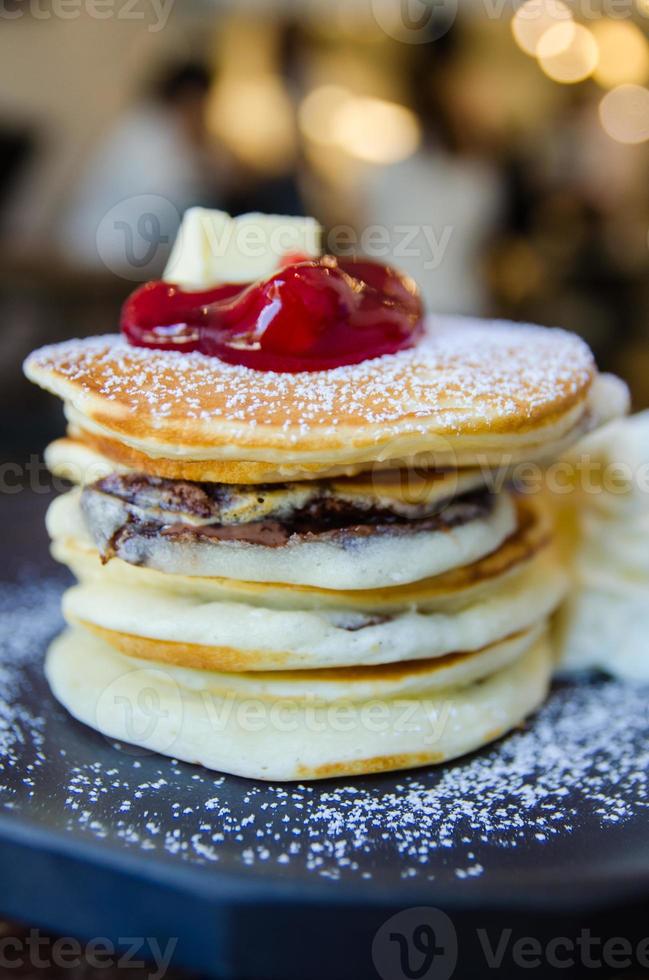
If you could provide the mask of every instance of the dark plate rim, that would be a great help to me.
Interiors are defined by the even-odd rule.
[[[406,890],[398,891],[373,879],[363,882],[343,880],[333,881],[315,877],[308,884],[270,875],[241,874],[195,863],[154,860],[126,847],[80,839],[61,830],[50,830],[23,815],[19,818],[0,812],[0,838],[15,844],[32,853],[36,864],[44,853],[97,866],[121,876],[137,877],[159,887],[188,892],[218,905],[288,904],[376,908],[425,904],[463,911],[483,909],[527,911],[551,914],[580,911],[589,912],[649,899],[649,867],[612,866],[604,872],[578,873],[572,868],[491,874],[453,886],[445,883],[410,881]]]

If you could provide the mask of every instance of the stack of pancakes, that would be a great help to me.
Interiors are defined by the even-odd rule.
[[[63,598],[69,629],[51,648],[46,669],[54,693],[72,714],[106,734],[222,771],[265,779],[304,779],[403,768],[449,759],[481,746],[521,722],[545,697],[553,664],[544,628],[564,593],[565,581],[538,495],[517,492],[538,464],[554,458],[581,435],[623,410],[624,394],[612,380],[598,375],[589,350],[579,339],[560,330],[434,317],[415,349],[320,373],[275,374],[227,364],[206,355],[140,349],[115,336],[72,341],[38,350],[26,362],[27,377],[64,399],[69,435],[48,447],[48,466],[79,485],[53,503],[47,519],[55,556],[70,567],[79,581]]]

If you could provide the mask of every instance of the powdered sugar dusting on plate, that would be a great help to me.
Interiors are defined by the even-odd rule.
[[[649,735],[648,688],[611,681],[583,681],[560,686],[530,725],[468,759],[437,769],[308,785],[269,785],[216,774],[113,743],[73,721],[46,693],[40,665],[45,645],[60,626],[60,586],[53,580],[6,587],[0,598],[0,748],[0,806],[54,827],[164,858],[248,873],[270,872],[283,878],[298,873],[338,880],[383,878],[451,878],[460,882],[489,874],[494,851],[516,854],[571,839],[586,827],[605,836],[613,827],[645,819],[649,796]]]

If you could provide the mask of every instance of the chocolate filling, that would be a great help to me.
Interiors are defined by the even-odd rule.
[[[290,521],[265,520],[238,525],[212,525],[196,527],[184,524],[158,526],[158,530],[163,536],[179,540],[196,540],[202,538],[226,541],[241,541],[273,547],[283,546],[292,539],[309,540],[337,540],[341,543],[379,533],[404,533],[422,531],[447,530],[488,514],[490,509],[489,495],[485,492],[468,495],[448,505],[446,509],[433,516],[416,520],[410,520],[376,510],[347,514],[342,511],[334,515],[329,514],[297,512]]]
[[[292,541],[333,541],[345,547],[352,547],[361,539],[378,534],[405,534],[427,531],[447,530],[488,515],[493,507],[493,496],[485,488],[438,504],[435,512],[415,519],[404,516],[385,507],[359,504],[332,495],[325,483],[308,487],[307,500],[301,506],[289,505],[281,515],[279,508],[267,518],[247,521],[229,518],[223,512],[232,502],[236,504],[242,494],[258,494],[260,502],[268,492],[296,488],[296,484],[250,487],[168,480],[139,474],[119,475],[115,474],[98,481],[83,491],[82,505],[88,526],[105,560],[119,554],[125,544],[137,538],[148,539],[157,536],[177,542],[220,541],[240,542],[274,548],[283,546]],[[204,523],[191,523],[181,518],[188,515],[201,519]]]
[[[152,507],[174,513],[189,514],[206,519],[212,518],[218,519],[223,509],[237,493],[250,488],[214,483],[202,483],[169,479],[143,474],[111,474],[91,485],[93,489],[117,498],[124,502],[145,510]],[[260,493],[268,492],[273,487],[264,485],[256,488]]]

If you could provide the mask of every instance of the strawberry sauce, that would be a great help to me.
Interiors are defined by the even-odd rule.
[[[378,263],[325,256],[319,259],[292,261],[267,280],[245,285],[223,284],[201,292],[187,291],[167,282],[155,281],[138,288],[127,300],[122,310],[121,330],[132,345],[157,349],[198,352],[262,371],[287,372],[316,371],[352,364],[414,346],[423,329],[423,305],[413,282],[390,267]]]

